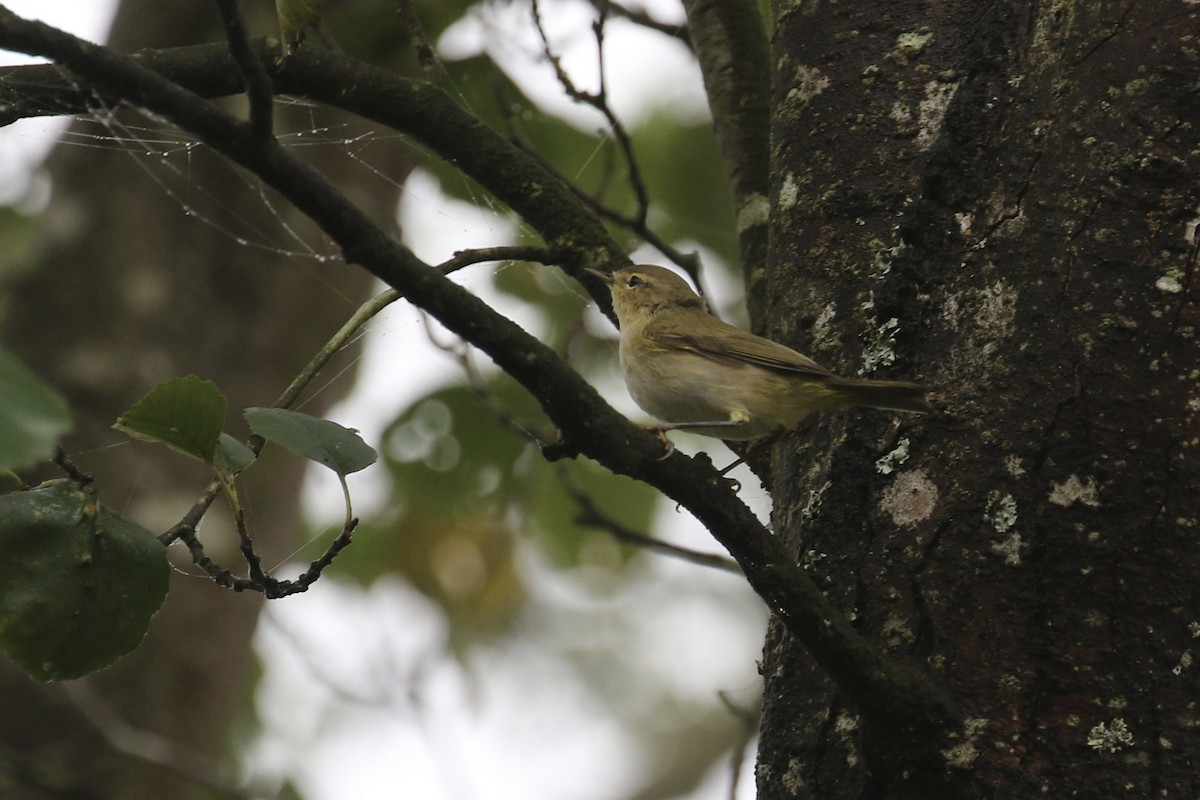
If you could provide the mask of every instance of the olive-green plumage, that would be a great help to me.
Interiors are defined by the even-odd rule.
[[[706,303],[680,276],[662,267],[642,265],[622,269],[609,274],[590,271],[609,284],[621,329],[620,358],[626,384],[634,400],[644,410],[666,423],[663,428],[680,428],[727,440],[749,440],[792,428],[811,412],[860,406],[921,413],[933,411],[921,386],[912,383],[839,378],[807,357],[783,345],[739,329],[708,314]]]

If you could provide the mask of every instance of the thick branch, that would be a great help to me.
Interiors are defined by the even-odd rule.
[[[381,230],[321,176],[273,140],[254,137],[248,126],[218,111],[198,97],[128,58],[82,41],[40,23],[22,20],[0,5],[0,47],[47,56],[108,95],[122,97],[166,118],[257,175],[317,222],[342,249],[347,261],[358,263],[399,290],[457,334],[479,347],[537,398],[570,445],[615,472],[650,483],[693,513],[740,563],[749,582],[867,717],[925,753],[941,744],[950,732],[951,714],[935,683],[915,670],[885,660],[853,628],[711,466],[677,453],[660,462],[662,443],[607,406],[593,388],[543,344],[415,256]],[[411,95],[417,100],[431,96],[424,88]],[[425,122],[430,126],[445,125],[445,120]],[[367,67],[358,72],[374,76]]]

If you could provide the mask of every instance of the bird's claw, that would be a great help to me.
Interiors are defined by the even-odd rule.
[[[649,427],[645,430],[655,434],[664,445],[666,449],[665,453],[656,460],[663,461],[675,453],[675,447],[671,441],[667,438],[665,429],[657,427]]]

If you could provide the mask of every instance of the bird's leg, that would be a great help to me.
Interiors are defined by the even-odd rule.
[[[697,428],[735,428],[743,426],[751,421],[750,415],[739,409],[734,409],[727,420],[707,421],[691,421],[665,422],[658,425],[646,428],[649,431],[655,433],[667,448],[667,452],[658,460],[666,460],[674,451],[674,446],[666,436],[665,432],[671,430],[685,430]],[[739,460],[720,473],[722,476],[730,469],[737,465]]]
[[[745,446],[742,453],[739,455],[735,453],[736,457],[734,461],[719,471],[719,474],[724,476],[731,471],[740,465],[748,463],[748,460],[753,453],[765,445],[769,445],[778,439],[780,433],[777,432],[755,439],[749,441]]]
[[[744,463],[745,459],[739,455],[735,460],[725,467],[718,471],[718,475],[724,476],[740,465]]]
[[[724,427],[733,428],[745,425],[748,420],[734,420],[707,421],[692,421],[669,423],[663,423],[657,427],[662,430],[685,430],[695,428],[720,428]]]
[[[731,411],[728,419],[712,421],[686,421],[663,423],[658,427],[663,430],[684,430],[696,428],[736,428],[744,426],[752,420],[746,412],[739,409]]]

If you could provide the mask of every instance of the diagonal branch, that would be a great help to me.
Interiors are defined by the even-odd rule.
[[[0,5],[0,47],[48,57],[107,94],[127,99],[170,120],[262,179],[316,221],[342,249],[347,261],[357,263],[402,292],[451,330],[478,347],[535,396],[562,433],[567,447],[616,472],[651,484],[694,514],[742,566],[749,583],[869,720],[910,747],[905,762],[946,769],[940,752],[950,747],[958,725],[940,688],[930,677],[898,659],[887,659],[863,638],[712,468],[678,452],[661,461],[662,443],[608,406],[592,387],[542,343],[415,256],[380,229],[318,173],[271,139],[254,138],[246,125],[223,114],[192,93],[122,55],[75,38],[46,25],[21,19]]]
[[[603,269],[629,262],[624,251],[590,210],[580,202],[568,184],[462,107],[436,85],[396,75],[323,48],[306,46],[284,60],[278,59],[268,40],[260,39],[252,44],[277,93],[302,97],[338,108],[402,132],[485,187],[541,233],[548,247],[560,255],[559,266],[578,278],[585,267]],[[5,68],[0,77],[0,127],[24,117],[88,113],[100,102],[106,109],[124,101],[139,104],[137,97],[84,84],[53,64]],[[192,99],[230,96],[244,91],[243,79],[224,44],[144,51],[127,59],[148,69],[193,95]],[[588,281],[597,300],[608,308],[608,292],[596,281]]]

